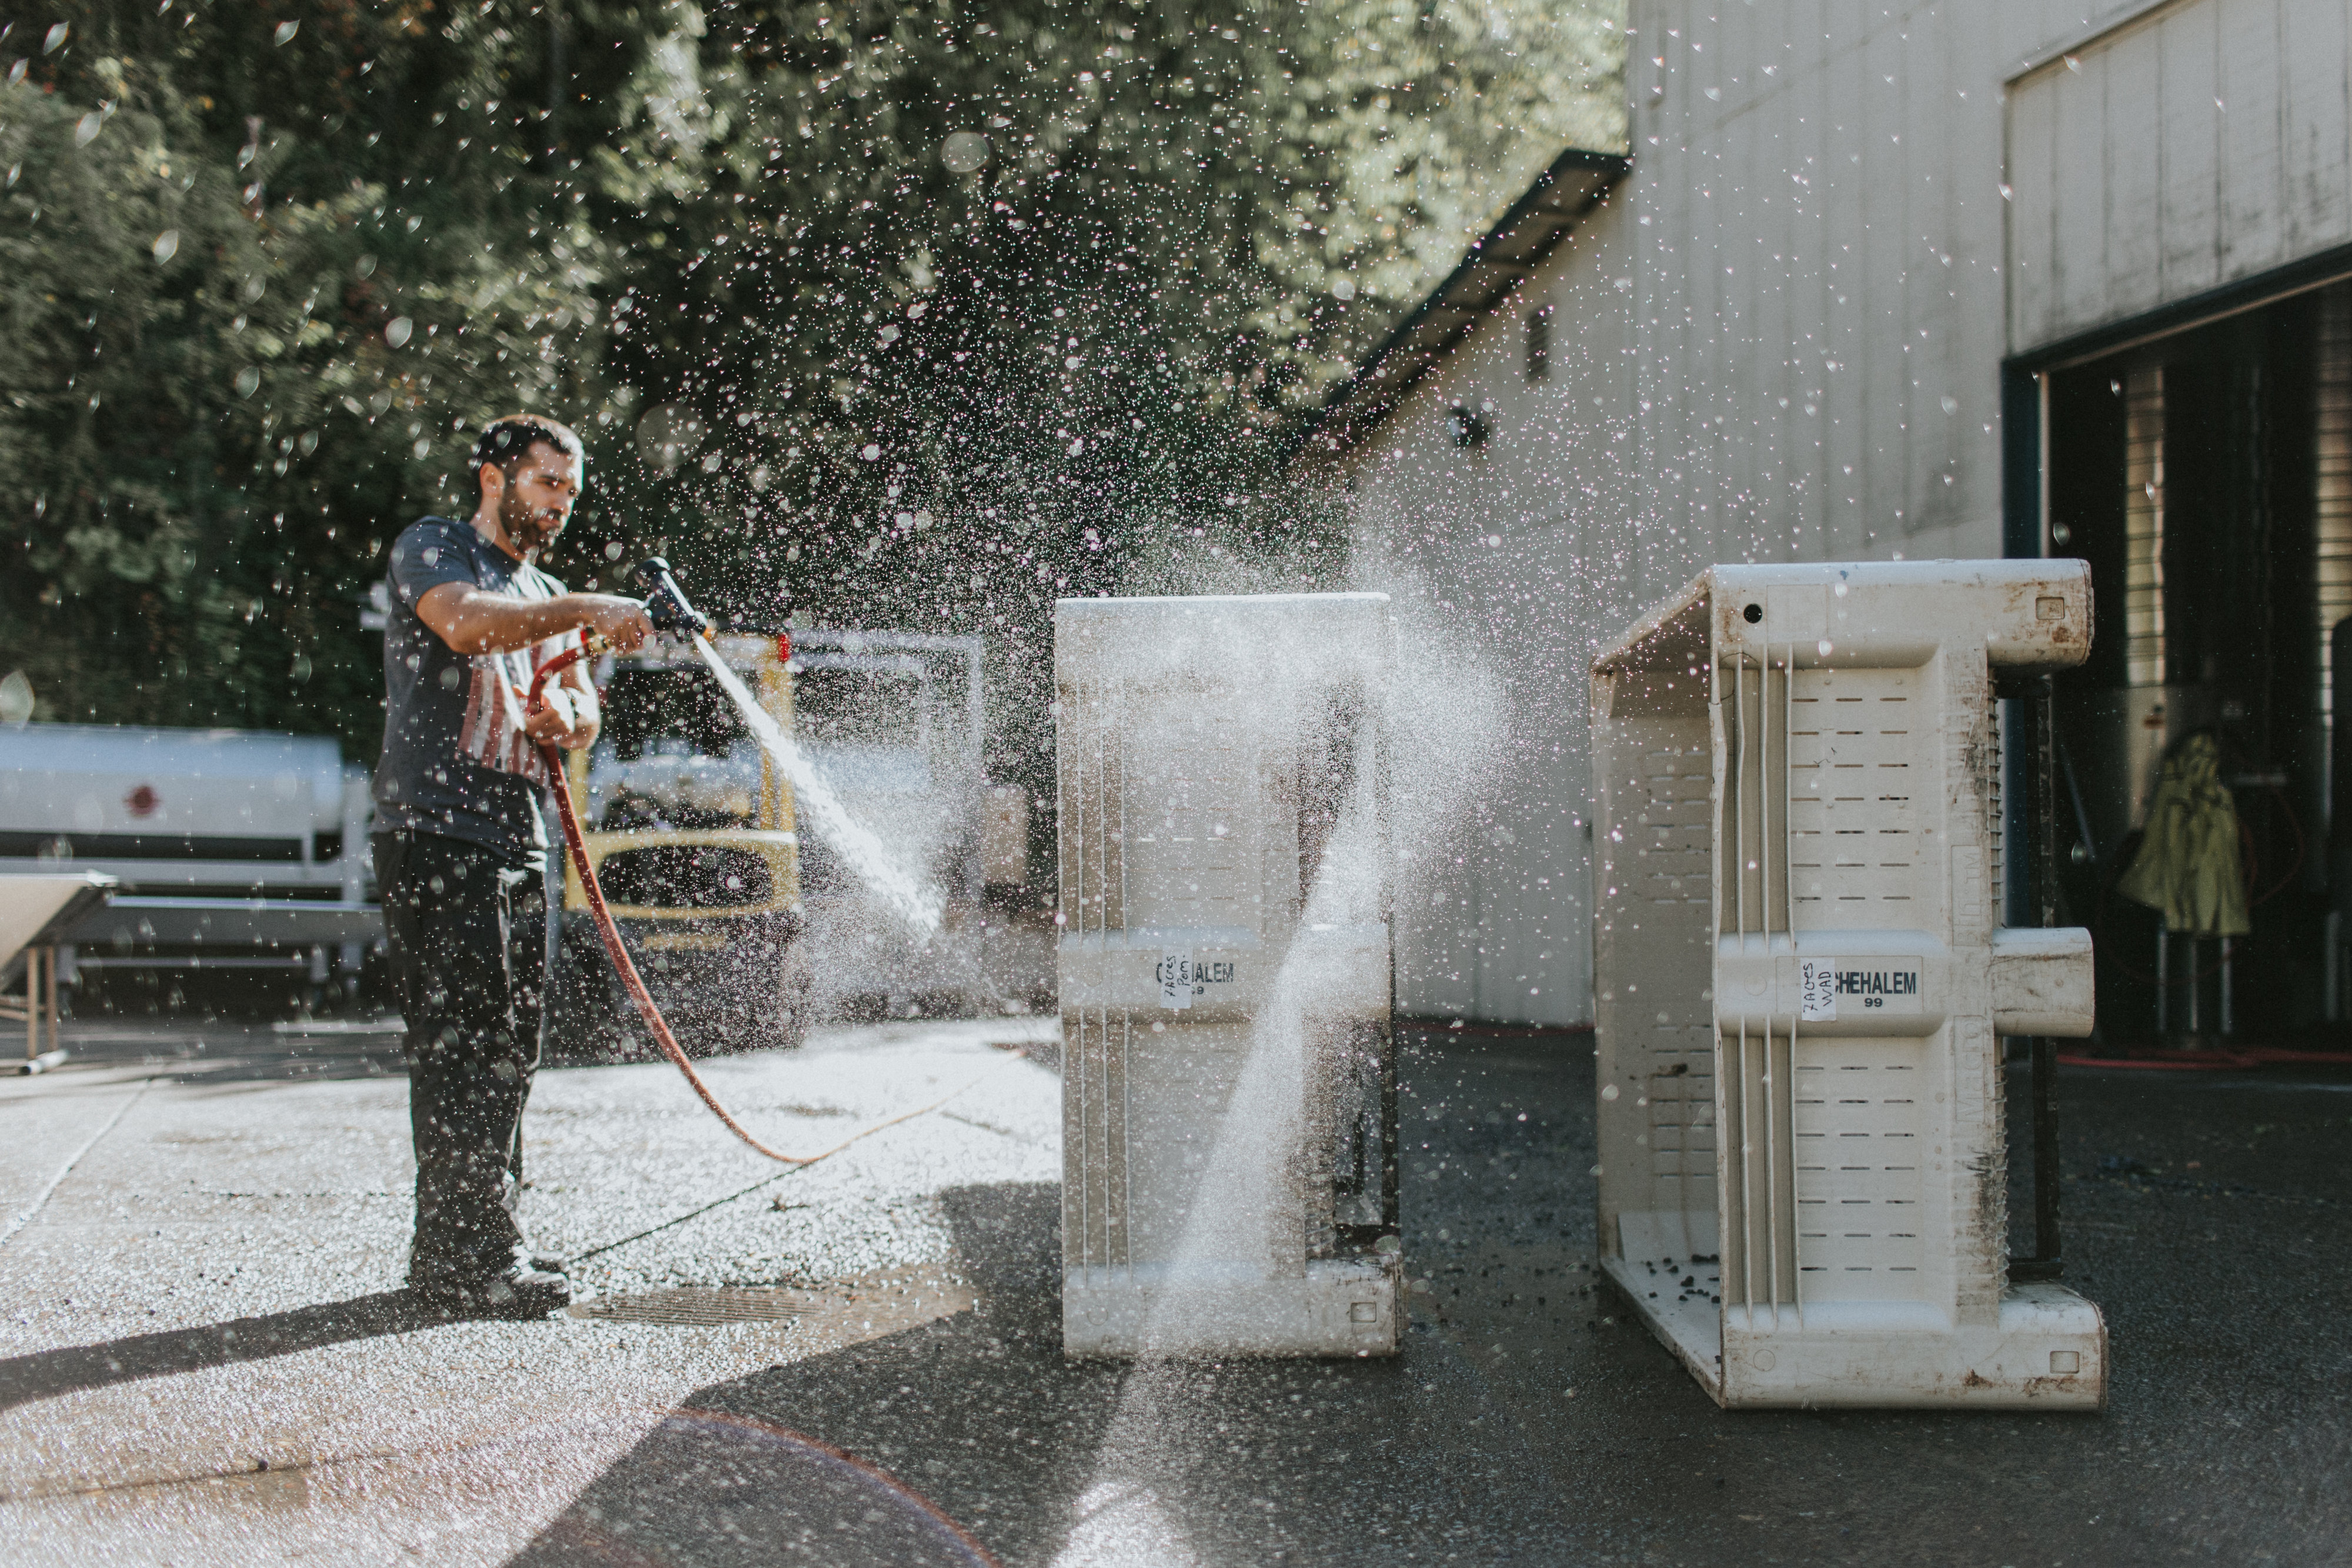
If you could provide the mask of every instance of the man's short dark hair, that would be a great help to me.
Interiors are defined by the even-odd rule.
[[[476,493],[479,492],[479,476],[484,466],[494,464],[509,477],[536,444],[546,444],[576,461],[585,462],[583,445],[577,434],[561,423],[536,415],[516,414],[493,419],[482,428],[471,448],[467,470]]]

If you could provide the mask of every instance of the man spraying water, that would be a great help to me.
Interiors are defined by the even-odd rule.
[[[626,653],[654,634],[645,606],[625,597],[569,592],[535,562],[562,531],[581,492],[584,458],[577,435],[553,420],[513,414],[483,428],[468,459],[478,506],[469,523],[425,517],[394,541],[388,571],[392,607],[385,636],[386,731],[375,783],[374,863],[384,908],[391,967],[404,1018],[417,1176],[408,1287],[445,1312],[537,1317],[567,1304],[572,1291],[560,1260],[530,1255],[519,1221],[521,1115],[539,1058],[551,934],[548,893],[561,868],[551,863],[542,792],[553,785],[541,747],[584,748],[599,733],[597,701],[583,664],[572,664],[532,713],[521,702],[535,670],[587,632]]]

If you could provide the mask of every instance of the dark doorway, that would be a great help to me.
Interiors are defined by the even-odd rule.
[[[2352,611],[2352,495],[2347,495],[2347,391],[2352,389],[2352,285],[2336,284],[2051,374],[2048,383],[2048,550],[2091,563],[2099,623],[2090,662],[2061,681],[2059,811],[2066,917],[2096,932],[2101,1035],[2116,1042],[2149,1042],[2158,1034],[2158,916],[2114,893],[2134,854],[2162,759],[2195,734],[2215,737],[2239,821],[2252,933],[2231,945],[2226,1005],[2236,1033],[2277,1036],[2312,1029],[2345,1010],[2332,980],[2329,862],[2331,686],[2330,633]],[[2162,1033],[2218,1033],[2226,998],[2221,943],[2173,942]]]

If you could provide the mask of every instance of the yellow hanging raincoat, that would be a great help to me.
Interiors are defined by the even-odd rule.
[[[2116,887],[2123,895],[2160,912],[2169,931],[2196,936],[2238,936],[2249,931],[2238,819],[2231,792],[2220,779],[2220,747],[2210,734],[2190,736],[2163,764],[2138,853]]]

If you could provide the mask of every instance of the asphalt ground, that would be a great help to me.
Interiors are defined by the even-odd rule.
[[[0,1085],[0,1550],[12,1562],[1112,1564],[1503,1563],[2054,1564],[2352,1562],[2345,1231],[2352,1077],[2065,1071],[2059,1084],[2069,1279],[2105,1309],[2111,1333],[2110,1407],[2101,1415],[1720,1412],[1592,1272],[1591,1048],[1581,1037],[1440,1031],[1409,1035],[1402,1053],[1405,1230],[1414,1323],[1394,1361],[1124,1364],[1065,1360],[1056,1303],[1058,1102],[1046,1019],[825,1030],[803,1052],[723,1060],[711,1075],[753,1125],[813,1149],[950,1096],[799,1176],[781,1176],[728,1140],[660,1064],[551,1071],[535,1092],[527,1144],[535,1240],[574,1255],[604,1315],[524,1324],[425,1322],[395,1292],[408,1213],[404,1094],[392,1035],[214,1026],[90,1026],[66,1071]],[[749,1322],[656,1322],[680,1303]]]

